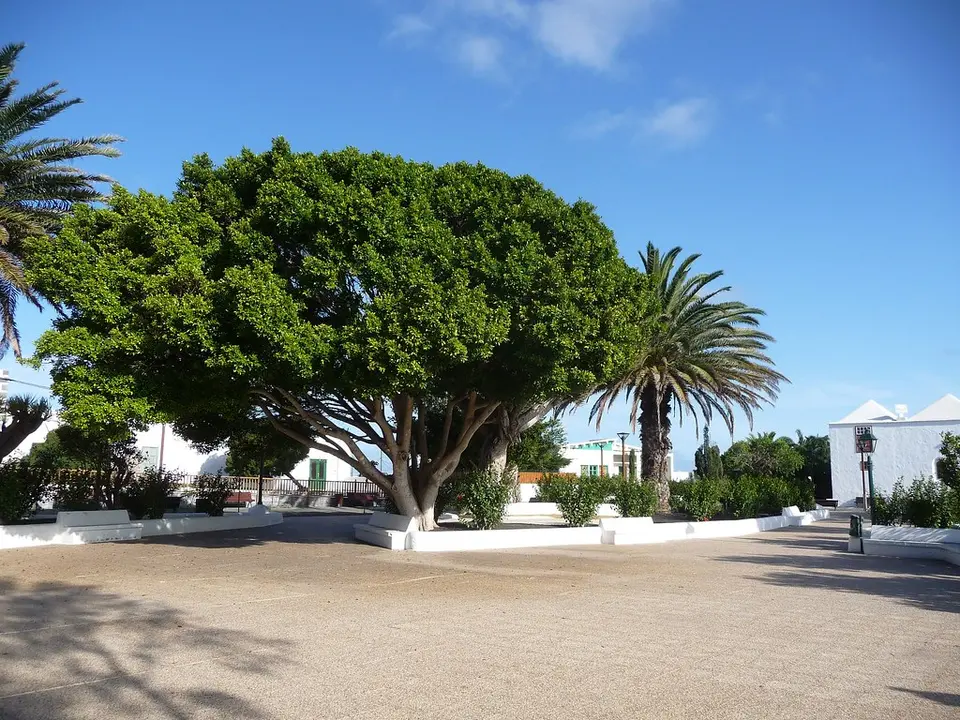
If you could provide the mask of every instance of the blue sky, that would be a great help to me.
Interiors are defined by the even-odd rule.
[[[631,263],[646,242],[702,253],[701,270],[724,269],[737,298],[767,310],[764,327],[778,339],[771,354],[790,380],[775,407],[757,414],[755,430],[818,433],[868,398],[919,410],[946,392],[960,393],[960,4],[949,0],[815,0],[712,2],[683,0],[329,0],[325,2],[195,2],[81,4],[56,0],[42,14],[23,2],[5,10],[5,40],[27,42],[16,74],[25,89],[55,80],[86,101],[48,127],[57,135],[116,133],[126,137],[123,158],[96,165],[128,187],[170,193],[183,160],[203,151],[220,160],[245,146],[265,150],[273,136],[285,135],[296,149],[318,151],[351,145],[439,163],[464,159],[532,175],[569,200],[582,197],[595,204]],[[566,420],[571,441],[628,429],[626,409],[618,406],[596,432],[581,411]],[[697,441],[690,422],[674,433],[678,468],[689,468]],[[51,316],[24,309],[20,321],[27,353]],[[43,383],[44,375],[15,366],[10,355],[3,360],[15,377]],[[713,437],[726,447],[730,435],[714,427]],[[741,422],[735,436],[750,432]]]

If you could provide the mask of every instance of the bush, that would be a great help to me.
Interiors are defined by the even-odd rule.
[[[37,504],[48,497],[52,482],[52,471],[43,467],[31,467],[25,460],[14,460],[0,464],[0,524],[14,524],[33,511]]]
[[[483,530],[492,529],[502,522],[506,506],[511,500],[513,493],[513,484],[506,477],[482,471],[470,471],[460,475],[453,481],[456,494],[456,501],[461,511],[469,517],[465,522],[469,528]]]
[[[670,491],[670,498],[669,502],[671,511],[677,513],[684,512],[683,507],[683,498],[686,493],[687,487],[688,489],[692,481],[674,481],[672,480],[667,483]]]
[[[746,518],[780,514],[784,507],[795,505],[802,511],[812,510],[815,505],[813,483],[807,480],[786,480],[778,478],[745,476],[730,481],[728,491],[723,501],[725,509],[733,516],[739,518]]]
[[[721,479],[705,478],[698,478],[685,484],[682,499],[676,504],[679,510],[698,520],[707,520],[719,513],[723,508],[723,501],[727,498],[729,491],[729,482]]]
[[[202,475],[198,476],[195,486],[197,505],[206,507],[206,512],[212,517],[218,517],[223,515],[227,499],[233,494],[233,490],[228,479],[219,474],[215,475]]]
[[[555,502],[568,525],[578,527],[586,525],[596,514],[599,505],[607,499],[611,487],[607,477],[583,475],[575,479],[552,475],[543,477],[539,485],[541,497],[548,502]]]
[[[95,471],[81,470],[57,470],[52,485],[52,496],[54,504],[57,508],[69,511],[96,510],[101,509],[101,505],[95,498]]]
[[[161,519],[166,509],[168,496],[172,495],[180,483],[182,476],[168,471],[148,470],[134,477],[121,501],[123,505],[134,519]]]
[[[947,487],[930,477],[921,476],[913,481],[909,488],[905,488],[901,480],[896,483],[890,496],[877,493],[874,499],[876,521],[878,525],[897,525],[906,524],[918,527],[947,528],[960,522],[960,492]]]
[[[623,517],[648,517],[653,515],[656,510],[658,503],[657,489],[652,481],[639,482],[628,480],[619,479],[611,481],[612,501],[619,514]]]

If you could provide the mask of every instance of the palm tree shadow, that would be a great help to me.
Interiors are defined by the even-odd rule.
[[[104,592],[96,588],[54,582],[25,586],[0,579],[0,718],[11,720],[71,716],[96,709],[98,715],[117,717],[155,717],[173,720],[186,720],[209,712],[241,720],[266,720],[270,713],[224,687],[171,689],[160,684],[158,676],[187,658],[195,666],[227,669],[238,678],[246,674],[269,675],[285,658],[288,642],[242,632],[197,624],[172,607]]]
[[[886,597],[907,605],[940,612],[960,613],[960,571],[947,563],[860,555],[838,551],[840,546],[834,545],[836,552],[826,553],[821,552],[798,554],[757,554],[717,557],[718,561],[770,566],[771,571],[761,576],[761,581],[775,585],[794,588],[821,588],[847,593],[858,593]],[[796,548],[796,540],[785,540],[784,544]]]
[[[932,691],[926,691],[907,688],[890,686],[889,689],[900,692],[906,693],[950,707],[956,707],[960,708],[960,695],[956,694]]]

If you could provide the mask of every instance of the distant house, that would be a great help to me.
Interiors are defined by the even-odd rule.
[[[157,424],[142,432],[137,433],[136,444],[143,457],[141,468],[157,468],[161,462],[165,469],[192,475],[203,473],[213,474],[225,471],[226,449],[219,449],[211,453],[201,452],[186,440],[176,434],[170,427]],[[305,485],[322,486],[323,482],[352,480],[352,468],[341,460],[318,450],[310,449],[308,456],[291,471],[291,476]],[[54,416],[23,441],[12,456],[21,457],[29,453],[33,445],[44,441],[48,433],[59,426],[59,419]]]
[[[631,449],[637,453],[637,472],[640,473],[641,446],[628,443],[623,447],[619,438],[604,438],[580,442],[568,443],[562,446],[564,455],[569,463],[560,471],[580,475],[619,475],[621,471],[621,463],[625,461],[628,467],[627,474],[629,474],[629,457]],[[674,468],[674,457],[672,453],[667,456],[671,478],[677,480],[683,480],[689,477],[689,472],[676,472]],[[624,451],[627,457],[621,456]]]
[[[878,441],[873,457],[875,490],[889,495],[895,483],[902,478],[907,484],[921,475],[936,477],[936,465],[943,431],[960,434],[960,399],[949,393],[912,417],[907,417],[907,407],[896,405],[894,413],[873,400],[868,401],[842,419],[829,424],[831,464],[832,494],[841,506],[853,506],[863,494],[863,483],[860,462],[862,456],[856,451],[855,438],[857,433],[869,428]]]

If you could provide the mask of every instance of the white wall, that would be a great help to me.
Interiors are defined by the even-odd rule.
[[[849,506],[854,504],[856,498],[863,495],[860,467],[860,453],[855,453],[854,428],[858,425],[871,424],[873,433],[878,439],[876,451],[873,456],[875,490],[889,495],[895,482],[902,478],[907,485],[920,475],[934,476],[934,464],[939,455],[942,432],[960,433],[960,421],[892,421],[867,423],[834,423],[829,428],[833,497],[843,505]]]

